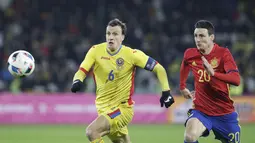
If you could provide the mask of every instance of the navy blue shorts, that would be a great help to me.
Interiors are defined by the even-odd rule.
[[[238,115],[236,112],[232,112],[232,113],[220,116],[210,116],[203,113],[199,111],[194,109],[190,109],[188,112],[188,118],[185,123],[185,127],[186,126],[186,122],[191,118],[196,118],[201,121],[204,126],[206,127],[207,131],[206,130],[202,136],[207,137],[212,129],[213,133],[214,131],[215,139],[222,140],[223,140],[230,143],[240,143],[240,126],[238,122]]]

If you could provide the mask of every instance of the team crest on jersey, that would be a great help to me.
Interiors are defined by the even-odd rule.
[[[218,67],[219,63],[219,61],[215,56],[210,62],[210,63],[212,67],[213,68],[214,68]]]
[[[124,59],[122,58],[118,58],[116,61],[117,69],[120,70],[123,68],[124,63]]]

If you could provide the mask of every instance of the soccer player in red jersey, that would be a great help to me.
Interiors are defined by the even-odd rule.
[[[240,77],[237,66],[229,49],[222,47],[214,43],[214,27],[212,23],[206,20],[200,20],[195,24],[194,37],[196,48],[188,48],[185,52],[180,71],[180,91],[183,96],[188,99],[192,99],[194,104],[193,109],[188,110],[188,119],[186,120],[185,127],[184,143],[198,143],[198,138],[201,136],[208,136],[211,129],[215,133],[215,139],[219,140],[223,143],[240,143],[240,127],[238,123],[238,115],[235,111],[232,101],[229,96],[229,84],[238,86],[240,83]],[[195,92],[190,92],[186,87],[186,82],[190,69],[194,76]]]

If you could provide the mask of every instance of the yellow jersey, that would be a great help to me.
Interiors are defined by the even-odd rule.
[[[145,54],[141,50],[133,49],[122,44],[118,51],[112,53],[107,50],[107,43],[100,43],[102,44],[95,45],[90,48],[80,66],[80,70],[84,72],[86,76],[93,66],[93,74],[96,85],[96,106],[98,110],[102,110],[103,108],[110,107],[118,106],[121,102],[128,102],[130,106],[134,103],[131,97],[134,92],[134,79],[136,66],[152,71],[155,66],[158,62],[153,59]]]

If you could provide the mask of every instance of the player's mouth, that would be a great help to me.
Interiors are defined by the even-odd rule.
[[[199,48],[198,46],[198,51],[203,54],[204,52],[205,54],[205,50],[203,48]]]
[[[205,50],[203,49],[198,50],[201,52],[199,53],[205,53]]]
[[[115,42],[108,42],[108,44],[112,46],[114,43]]]
[[[195,44],[198,46],[196,47],[201,47],[203,45],[200,43]]]

